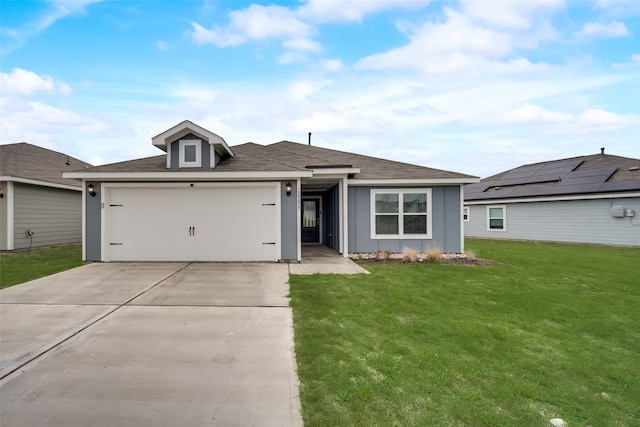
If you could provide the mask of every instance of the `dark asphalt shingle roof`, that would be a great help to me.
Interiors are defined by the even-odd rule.
[[[82,170],[93,166],[88,163],[62,153],[23,142],[21,143],[0,145],[0,176],[5,176],[42,181],[50,183],[67,185],[80,187],[78,180],[65,178],[62,177],[63,172],[68,172]]]
[[[476,177],[468,175],[367,156],[287,141],[283,141],[265,146],[253,143],[247,143],[231,147],[235,155],[229,158],[224,158],[215,168],[215,172],[236,171],[257,171],[261,172],[292,171],[302,171],[309,170],[307,166],[344,166],[349,165],[361,171],[353,177],[357,179],[467,179]],[[166,165],[166,154],[154,157],[134,160],[94,167],[85,171],[90,172],[177,172],[186,170],[167,170]]]
[[[465,185],[465,201],[508,199],[524,197],[537,197],[602,193],[632,191],[640,191],[640,168],[640,159],[630,158],[606,154],[597,154],[524,165],[483,179],[478,183]]]

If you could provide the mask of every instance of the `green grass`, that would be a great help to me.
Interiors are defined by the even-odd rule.
[[[469,240],[466,245],[480,258],[491,259],[501,265],[487,267],[452,265],[366,265],[373,274],[352,276],[331,275],[291,276],[291,294],[294,313],[296,354],[301,385],[300,392],[305,426],[549,426],[549,419],[560,416],[572,426],[640,426],[640,249],[505,241]]]
[[[12,253],[8,253],[0,254],[0,289],[49,275],[72,268],[83,265],[81,245],[70,245],[68,246],[61,246],[38,249],[34,249],[28,252]]]

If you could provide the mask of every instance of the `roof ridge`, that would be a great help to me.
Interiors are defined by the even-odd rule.
[[[439,172],[454,173],[463,176],[476,178],[478,177],[472,175],[441,169],[434,168],[427,166],[409,163],[401,161],[384,158],[376,157],[368,155],[343,151],[329,148],[321,147],[285,140],[275,143],[269,144],[268,146],[285,143],[288,144],[295,144],[304,147],[311,147],[314,149],[319,149],[329,151],[337,154],[349,156],[354,156],[366,159],[377,161],[391,162],[397,164],[412,167],[417,167]],[[315,158],[326,161],[326,159],[323,159],[313,156]],[[353,165],[354,167],[358,167],[358,165]],[[288,152],[288,150],[282,150]]]
[[[5,144],[0,144],[0,149],[2,147],[21,146],[20,148],[33,148],[46,151],[65,157],[65,156],[69,158],[88,165],[93,166],[93,165],[85,161],[78,158],[65,153],[48,148],[26,142],[22,141],[24,142]],[[16,154],[22,154],[21,152]]]

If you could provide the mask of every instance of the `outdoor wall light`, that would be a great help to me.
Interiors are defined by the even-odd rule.
[[[89,194],[93,197],[97,196],[96,195],[96,191],[94,185],[90,183],[87,187],[87,190]]]
[[[289,196],[291,195],[292,188],[292,184],[289,182],[287,182],[285,186],[286,191],[286,195]]]
[[[0,198],[4,198],[4,188],[0,188]]]

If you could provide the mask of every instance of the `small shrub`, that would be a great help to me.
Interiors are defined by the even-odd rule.
[[[379,250],[376,250],[374,255],[374,259],[379,260],[380,260],[382,255],[382,251],[378,249]]]
[[[414,262],[417,260],[418,256],[418,251],[415,249],[407,247],[403,248],[403,261],[408,262]]]
[[[476,259],[476,255],[474,251],[472,250],[465,250],[464,253],[465,257],[470,260],[474,260]]]
[[[392,254],[391,250],[387,249],[388,250],[385,250],[384,254],[384,258],[385,260],[389,260],[390,259]]]
[[[425,259],[430,263],[442,263],[443,257],[444,259],[444,254],[442,250],[437,246],[436,246],[429,248],[425,253]]]

